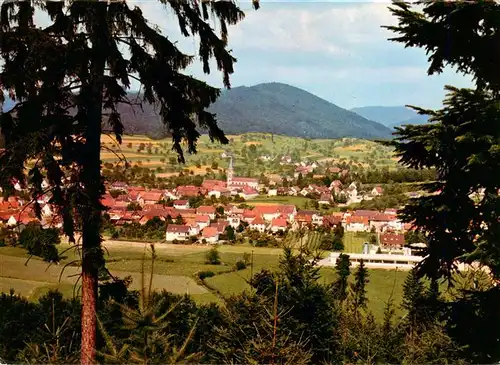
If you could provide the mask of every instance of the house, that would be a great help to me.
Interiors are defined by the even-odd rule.
[[[228,217],[228,221],[230,226],[235,229],[238,227],[239,227],[240,223],[241,222],[239,217],[236,215],[229,215]]]
[[[298,166],[295,170],[294,174],[294,178],[298,178],[301,174],[303,176],[308,174],[312,172],[314,168],[311,166]]]
[[[273,219],[272,220],[269,229],[271,232],[276,233],[279,231],[285,231],[287,227],[287,223],[286,219],[280,218],[275,218]]]
[[[186,185],[182,186],[178,186],[175,190],[175,194],[179,197],[195,197],[201,194],[202,194],[204,189],[202,189],[196,186],[190,185]]]
[[[212,227],[216,228],[219,234],[223,234],[228,226],[229,226],[229,222],[225,220],[217,220],[219,221],[210,224],[210,227]]]
[[[200,230],[204,230],[202,229],[210,225],[210,216],[206,215],[198,215],[198,213],[195,219],[195,223],[199,226]]]
[[[165,221],[165,218],[162,216],[154,215],[150,213],[143,215],[139,220],[139,224],[143,225],[147,223],[149,221],[154,218],[158,218],[162,221]]]
[[[111,190],[116,190],[124,192],[127,192],[128,190],[128,185],[124,182],[115,182],[111,184],[110,187]]]
[[[162,200],[163,200],[163,192],[159,191],[148,191],[146,192],[140,192],[138,195],[137,200],[141,206],[143,206],[147,204],[153,204],[157,203]]]
[[[262,217],[257,217],[249,224],[249,228],[255,230],[262,232],[264,232],[266,228],[267,224],[266,223]]]
[[[354,201],[357,199],[357,195],[358,193],[356,184],[354,183],[355,182],[351,183],[345,192],[348,198],[348,200]]]
[[[323,225],[323,216],[317,212],[313,211],[306,210],[302,210],[297,212],[295,219],[299,224],[299,226],[302,226],[311,224],[317,226]]]
[[[260,206],[256,206],[253,211],[258,215],[262,216],[264,220],[269,221],[275,218],[282,216],[286,216],[287,220],[292,221],[297,213],[295,205],[264,205]]]
[[[339,225],[342,225],[343,217],[343,213],[340,213],[334,212],[329,215],[323,216],[323,225],[330,228],[335,227]]]
[[[166,241],[171,241],[176,240],[181,241],[186,240],[189,236],[190,231],[190,227],[186,225],[168,224],[166,230]]]
[[[15,179],[13,179],[12,182],[14,189],[18,191],[22,191],[23,189],[20,183],[20,182]]]
[[[220,187],[224,188],[227,186],[226,181],[221,180],[209,179],[205,179],[202,184],[202,188],[207,189],[205,190],[210,190],[216,187]]]
[[[258,179],[254,178],[244,177],[232,177],[228,183],[228,187],[230,188],[243,187],[245,186],[250,187],[256,189],[258,188]]]
[[[318,202],[321,205],[330,205],[331,203],[331,195],[327,194],[322,194]]]
[[[164,210],[164,206],[161,204],[145,204],[142,210],[147,212],[159,210]]]
[[[214,244],[218,242],[219,238],[219,233],[216,227],[205,227],[202,231],[202,238],[206,240],[208,244],[209,243]]]
[[[212,220],[215,219],[216,215],[216,208],[213,206],[201,206],[196,209],[196,214],[199,215],[208,215]]]
[[[101,204],[105,206],[110,208],[115,206],[115,199],[111,198],[113,197],[106,195],[101,199]]]
[[[369,222],[369,218],[366,216],[358,216],[355,215],[351,216],[347,216],[346,221],[346,225],[345,227],[346,231],[355,232],[364,232],[369,231],[370,227]]]
[[[50,204],[46,204],[41,208],[41,212],[42,216],[47,217],[49,217],[53,215],[54,214],[54,210],[52,208]]]
[[[277,196],[278,194],[278,189],[269,189],[267,193],[268,196]]]
[[[336,194],[340,194],[342,191],[342,183],[338,180],[334,180],[330,185],[329,189],[332,193]]]
[[[174,200],[179,199],[180,197],[176,195],[173,191],[169,190],[164,190],[164,197],[165,199]]]
[[[228,197],[231,195],[231,191],[228,188],[220,186],[215,186],[209,189],[208,188],[207,195],[208,197],[212,197],[212,196],[218,199],[219,198],[222,196]]]
[[[281,157],[280,161],[280,165],[288,164],[292,163],[292,160],[291,156],[287,155],[285,155]]]
[[[189,236],[196,236],[200,233],[201,229],[199,225],[195,222],[191,222],[187,224],[186,224],[189,228]]]
[[[382,187],[378,186],[377,186],[373,188],[371,192],[371,195],[375,197],[377,196],[381,196],[383,193],[383,191]]]
[[[189,209],[190,205],[188,200],[175,200],[173,203],[173,207],[176,209],[182,210]]]
[[[375,228],[376,232],[380,232],[382,231],[382,227],[389,225],[392,220],[392,217],[386,214],[380,213],[369,217],[369,221],[370,229]]]
[[[243,220],[248,223],[250,223],[257,217],[257,213],[254,211],[247,209],[245,209],[242,215],[242,220]]]
[[[278,218],[281,214],[279,210],[279,205],[264,205],[260,206],[256,206],[253,211],[257,216],[261,216],[265,221],[270,221],[275,218]]]
[[[238,194],[246,200],[247,200],[255,198],[259,195],[258,191],[254,188],[249,186],[244,186]]]
[[[387,249],[397,248],[401,248],[404,246],[405,242],[404,235],[402,234],[397,234],[388,233],[384,234],[380,234],[380,243],[383,248],[389,248]]]

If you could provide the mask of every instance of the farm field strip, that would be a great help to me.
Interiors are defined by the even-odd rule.
[[[243,245],[233,246],[219,246],[222,265],[205,265],[205,253],[211,248],[207,246],[200,246],[165,244],[155,244],[158,258],[155,263],[153,287],[159,290],[163,289],[176,294],[190,294],[198,303],[218,302],[218,297],[199,284],[194,279],[198,271],[212,271],[219,274],[204,280],[208,287],[216,290],[225,296],[239,293],[250,288],[248,284],[252,270],[248,268],[240,271],[232,271],[235,262],[241,259],[244,253],[253,253],[254,273],[264,269],[272,270],[277,269],[282,248],[262,248]],[[69,265],[59,283],[59,276],[63,265],[50,265],[40,260],[31,260],[25,267],[26,257],[21,257],[23,250],[4,247],[0,249],[0,290],[6,292],[12,287],[18,292],[31,298],[36,298],[49,290],[58,288],[66,295],[72,295],[74,284],[80,268]],[[141,285],[141,271],[144,266],[147,279],[151,265],[147,258],[143,265],[142,260],[146,244],[137,242],[105,241],[109,269],[112,274],[122,278],[129,276],[133,278],[131,289],[139,289]],[[381,318],[386,301],[392,294],[398,306],[403,281],[407,273],[388,270],[370,270],[370,280],[368,287],[369,308],[374,312],[376,318]],[[321,268],[321,282],[332,283],[336,274],[332,268]],[[351,241],[359,243],[363,238],[353,237]],[[66,262],[77,257],[68,255]],[[68,247],[67,244],[61,244],[61,250]],[[353,243],[352,247],[361,246]]]

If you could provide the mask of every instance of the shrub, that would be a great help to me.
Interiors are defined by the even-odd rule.
[[[246,251],[243,255],[242,261],[247,265],[249,265],[251,262],[251,254],[247,252]]]
[[[217,247],[213,247],[213,248],[209,250],[206,254],[206,264],[218,265],[221,264],[219,250],[218,252]]]
[[[246,269],[247,265],[244,261],[240,260],[236,262],[235,267],[235,268],[237,271]]]
[[[254,246],[257,247],[268,247],[268,241],[263,239],[258,239],[260,240],[255,240],[254,242]]]
[[[200,280],[205,280],[203,279],[207,278],[215,276],[215,273],[212,271],[201,271],[197,273]]]

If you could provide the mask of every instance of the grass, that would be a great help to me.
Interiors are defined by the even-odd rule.
[[[273,205],[286,204],[295,205],[299,208],[302,209],[308,204],[312,202],[312,199],[300,196],[260,196],[256,198],[248,201],[247,204],[255,206],[258,205]]]
[[[366,166],[373,164],[380,167],[385,166],[392,168],[397,167],[397,159],[395,159],[391,148],[379,145],[374,142],[360,139],[320,139],[306,140],[301,138],[275,135],[272,140],[268,134],[258,133],[248,133],[243,135],[233,136],[228,136],[230,143],[226,146],[211,142],[206,135],[201,136],[198,143],[197,154],[185,154],[186,160],[186,165],[170,164],[169,159],[172,157],[176,159],[175,152],[171,150],[171,139],[152,140],[145,136],[137,135],[124,135],[122,144],[118,145],[108,136],[102,136],[102,142],[106,148],[102,152],[102,159],[106,162],[117,162],[120,158],[114,154],[123,155],[129,162],[136,163],[140,160],[143,167],[153,168],[160,167],[178,172],[184,169],[191,170],[200,175],[206,174],[205,167],[211,165],[212,161],[217,161],[221,169],[227,168],[229,160],[221,157],[221,153],[228,150],[232,152],[235,157],[234,161],[236,172],[246,174],[250,169],[255,177],[262,172],[267,175],[277,173],[281,175],[286,171],[286,166],[280,166],[274,161],[261,162],[256,157],[263,155],[269,155],[273,157],[297,152],[304,159],[323,161],[329,160],[334,162],[349,161]],[[251,145],[257,147],[257,155],[252,157],[244,157],[242,150],[248,150]],[[152,153],[148,154],[146,149],[139,153],[137,149],[141,143],[152,145]],[[203,165],[202,169],[196,168],[197,164]],[[166,162],[160,162],[163,157]],[[290,165],[288,169],[294,169]],[[129,144],[133,145],[129,149]]]
[[[363,244],[369,240],[369,234],[365,232],[365,234],[353,232],[345,232],[343,240],[344,244],[344,251],[347,253],[363,253]]]
[[[273,270],[277,268],[282,250],[277,248],[262,248],[240,245],[219,247],[222,265],[205,265],[205,253],[211,248],[207,246],[193,246],[156,244],[158,258],[155,264],[153,287],[179,294],[189,294],[198,303],[220,302],[220,298],[208,289],[215,291],[225,296],[237,294],[250,288],[248,282],[252,273],[256,273],[263,269]],[[7,293],[11,288],[34,301],[52,289],[59,289],[67,298],[73,295],[76,276],[79,272],[79,268],[73,266],[67,267],[59,283],[59,277],[63,265],[50,265],[38,259],[31,259],[26,266],[25,252],[19,248],[7,247],[0,247],[0,290]],[[141,273],[144,244],[120,242],[107,245],[108,266],[112,274],[122,278],[131,275],[133,280],[132,289],[138,289],[141,284]],[[399,305],[402,292],[402,286],[406,273],[386,270],[370,270],[370,280],[368,287],[369,308],[377,318],[381,318],[386,303],[392,293],[396,305]],[[253,271],[250,267],[239,271],[233,271],[234,264],[243,257],[244,252],[251,253],[253,252]],[[336,278],[333,268],[321,268],[321,282],[330,283]],[[206,270],[216,272],[216,276],[205,279],[206,287],[199,285],[196,276],[197,272]],[[345,242],[363,242],[362,238],[353,236]],[[67,262],[77,258],[76,253],[68,252]],[[143,266],[149,274],[150,261],[146,261]],[[61,244],[61,249],[67,248],[66,244]]]

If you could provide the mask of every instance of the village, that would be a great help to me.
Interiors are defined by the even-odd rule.
[[[365,233],[373,238],[369,249],[359,248],[365,253],[402,253],[410,256],[404,234],[412,229],[411,224],[403,224],[397,216],[397,208],[392,208],[381,211],[343,209],[346,211],[334,211],[326,209],[301,209],[293,204],[260,204],[252,206],[251,200],[258,197],[291,196],[318,196],[315,206],[325,208],[335,205],[348,205],[335,203],[335,197],[344,196],[350,203],[383,195],[383,189],[379,186],[374,187],[368,196],[358,196],[357,187],[354,182],[344,187],[340,180],[333,180],[329,187],[311,184],[302,188],[296,186],[286,187],[264,186],[255,178],[233,176],[232,160],[225,180],[205,179],[200,186],[182,185],[172,189],[149,189],[139,186],[130,186],[124,182],[115,182],[107,185],[107,190],[101,201],[107,210],[105,215],[112,230],[113,238],[117,238],[120,227],[135,227],[143,226],[155,219],[165,223],[164,242],[176,243],[223,244],[233,242],[242,233],[257,232],[263,237],[280,241],[288,232],[303,230],[328,232],[340,226],[346,232],[361,234]],[[33,221],[37,221],[31,204],[22,198],[23,189],[19,183],[14,182],[14,188],[19,194],[0,201],[0,218],[5,227],[21,227]],[[41,226],[61,228],[62,222],[50,203],[50,195],[43,195],[36,201],[41,210]],[[297,172],[302,173],[307,166],[297,166]],[[191,206],[190,201],[200,201],[204,204]],[[45,181],[44,186],[49,187]]]

